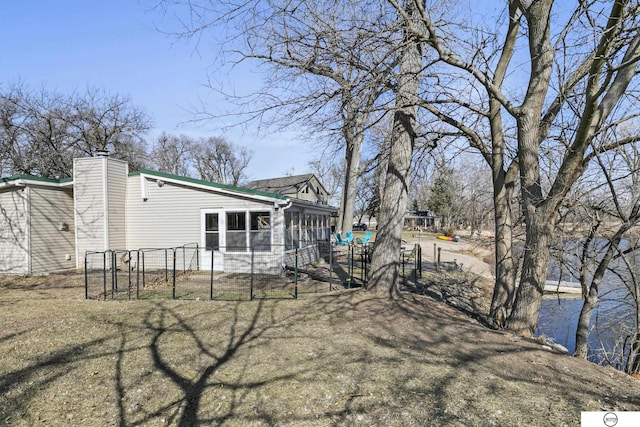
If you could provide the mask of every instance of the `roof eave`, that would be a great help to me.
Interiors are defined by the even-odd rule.
[[[239,187],[225,186],[218,184],[176,176],[169,174],[146,170],[132,173],[129,176],[134,176],[139,175],[143,177],[168,182],[179,185],[183,185],[208,191],[212,191],[224,194],[245,197],[277,204],[288,202],[289,197],[283,195],[263,193],[248,189],[244,189]]]

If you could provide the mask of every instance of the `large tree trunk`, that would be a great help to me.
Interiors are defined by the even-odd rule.
[[[346,118],[345,122],[343,135],[345,136],[346,144],[345,167],[345,179],[342,193],[341,202],[338,219],[336,226],[336,231],[344,233],[348,231],[352,231],[352,227],[354,215],[357,186],[364,136],[364,130],[360,123],[355,124],[354,121],[361,121],[357,119]]]
[[[524,336],[533,336],[538,321],[540,308],[547,275],[547,270],[550,252],[550,238],[552,234],[552,227],[549,220],[540,214],[530,214],[527,223],[527,236],[525,242],[525,247],[522,274],[511,314],[507,322],[507,328]]]
[[[529,52],[531,61],[530,77],[526,95],[517,117],[518,155],[522,199],[526,231],[525,247],[522,273],[512,312],[506,323],[506,328],[527,336],[533,335],[537,324],[544,286],[546,279],[554,209],[560,201],[554,200],[545,204],[541,184],[539,152],[540,142],[540,122],[550,79],[555,52],[550,39],[550,19],[553,0],[524,1],[519,2],[528,23]]]
[[[510,201],[511,197],[510,184],[506,183],[506,173],[501,169],[494,174],[494,202],[495,224],[495,254],[496,272],[494,288],[489,316],[495,327],[503,327],[510,313],[515,295],[515,265],[513,253],[512,216]]]
[[[369,288],[379,295],[393,298],[397,295],[403,223],[407,205],[408,193],[408,183],[415,138],[415,128],[417,97],[419,87],[422,58],[422,52],[419,40],[407,30],[404,39],[404,47],[401,53],[392,136],[383,196],[381,202],[378,230],[372,260]],[[410,17],[416,16],[415,5],[411,2],[407,2],[407,12]]]
[[[495,229],[495,280],[489,317],[495,327],[503,327],[511,311],[515,295],[515,287],[516,269],[513,251],[513,222],[511,204],[511,200],[517,176],[517,162],[513,159],[511,165],[505,170],[505,148],[506,144],[502,120],[502,105],[490,92],[489,105],[489,120],[491,132],[491,151],[485,155],[485,159],[492,169],[492,175]],[[514,52],[520,26],[520,11],[514,2],[509,3],[509,25],[502,51],[494,73],[493,85],[497,88],[501,88]]]
[[[524,111],[523,115],[518,121],[518,134],[521,192],[526,230],[523,264],[520,282],[513,305],[513,309],[506,323],[507,328],[517,333],[527,336],[533,336],[537,323],[546,279],[555,211],[555,204],[543,203],[544,199],[540,182],[538,128],[539,109],[531,108]]]

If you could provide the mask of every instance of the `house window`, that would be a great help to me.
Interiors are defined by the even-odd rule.
[[[218,213],[205,213],[205,244],[206,250],[219,250],[219,241],[220,237],[219,228],[219,218]]]
[[[246,234],[247,230],[246,223],[246,212],[226,212],[226,246],[228,250],[235,251],[245,251],[247,248],[247,238]]]
[[[250,212],[250,247],[257,251],[270,251],[271,247],[271,216],[269,211],[259,211],[255,212]]]

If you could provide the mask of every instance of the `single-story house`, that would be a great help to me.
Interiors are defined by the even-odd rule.
[[[94,157],[74,159],[73,178],[59,180],[20,175],[0,179],[0,273],[25,274],[39,274],[62,270],[84,268],[85,252],[113,250],[134,250],[142,248],[167,248],[196,243],[200,249],[200,266],[223,270],[226,259],[248,256],[253,250],[278,254],[322,240],[330,241],[330,217],[337,209],[319,201],[305,200],[282,194],[243,187],[237,187],[148,170],[129,173],[127,162],[102,155]]]

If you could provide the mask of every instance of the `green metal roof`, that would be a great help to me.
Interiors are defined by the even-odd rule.
[[[156,177],[176,180],[187,183],[201,185],[209,187],[247,194],[248,195],[260,196],[283,200],[289,199],[289,197],[281,194],[273,193],[250,189],[248,188],[216,183],[209,181],[175,175],[163,172],[160,172],[146,169],[142,169],[139,171],[129,173],[129,176],[136,176],[142,174],[152,175]]]
[[[16,175],[5,177],[0,178],[0,182],[10,182],[14,181],[23,180],[37,181],[51,183],[60,183],[73,182],[71,177],[60,179],[48,178],[36,176],[25,174],[21,175]]]
[[[291,198],[286,195],[248,188],[216,183],[214,182],[187,177],[146,169],[141,169],[140,171],[132,172],[127,175],[132,176],[137,176],[141,174],[150,175],[159,178],[171,179],[176,181],[180,181],[186,184],[195,184],[216,189],[220,189],[252,196],[266,197],[281,200],[287,200]],[[60,179],[48,178],[25,174],[20,175],[15,175],[7,177],[0,177],[0,183],[6,183],[20,180],[24,180],[57,184],[73,183],[73,178],[69,177]]]

